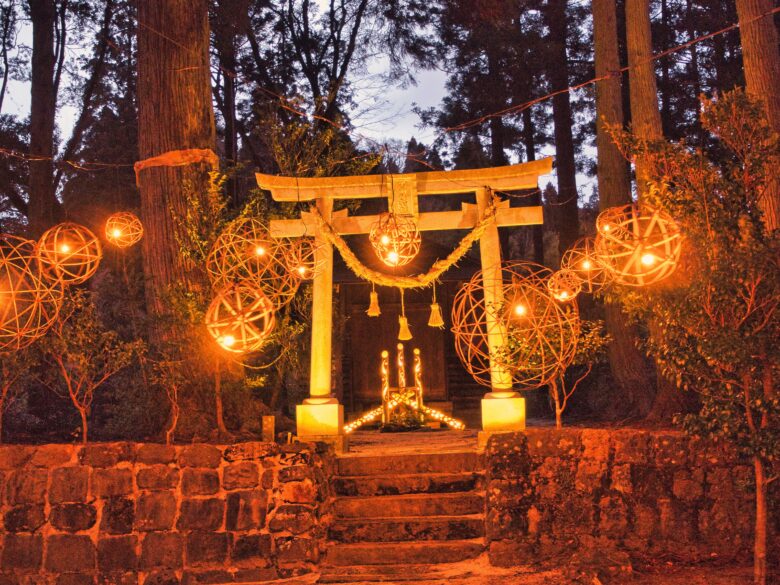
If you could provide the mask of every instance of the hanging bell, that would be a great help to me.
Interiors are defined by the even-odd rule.
[[[370,302],[369,307],[365,313],[370,317],[377,317],[381,315],[380,305],[379,307],[378,293],[372,290],[370,293]]]
[[[445,326],[440,305],[435,302],[430,305],[431,310],[428,322],[428,326],[441,329]]]
[[[399,329],[398,340],[403,341],[412,340],[412,335],[409,327],[407,318],[404,316],[399,316]]]

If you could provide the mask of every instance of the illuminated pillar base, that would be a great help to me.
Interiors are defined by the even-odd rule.
[[[517,393],[512,391],[493,391],[485,395],[481,402],[482,414],[482,428],[484,432],[497,432],[520,431],[525,429],[525,399]]]
[[[297,433],[298,440],[302,442],[318,441],[333,444],[338,452],[347,450],[347,436],[343,434],[344,418],[344,408],[335,398],[309,398],[296,407]]]

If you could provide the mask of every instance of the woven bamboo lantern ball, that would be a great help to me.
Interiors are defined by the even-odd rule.
[[[548,384],[555,378],[561,375],[574,359],[579,333],[579,318],[576,305],[572,302],[564,306],[555,300],[541,287],[530,282],[522,282],[515,285],[511,291],[507,291],[507,298],[512,298],[504,310],[508,338],[503,359],[507,361],[515,383],[527,389],[537,388]]]
[[[46,273],[50,274],[65,285],[73,285],[83,283],[96,272],[102,255],[101,245],[95,234],[85,227],[71,222],[67,222],[56,225],[45,232],[38,241],[38,255]]]
[[[207,309],[205,321],[208,332],[223,349],[233,353],[244,354],[260,350],[274,328],[275,322],[275,308],[271,300],[261,291],[246,285],[231,285],[218,292]]]
[[[561,269],[569,270],[580,280],[583,290],[589,293],[596,291],[610,280],[610,273],[604,265],[596,251],[596,239],[592,237],[585,237],[576,241],[564,254],[561,261]]]
[[[573,302],[582,289],[582,282],[578,276],[572,271],[567,269],[562,269],[553,273],[546,282],[547,291],[554,299],[560,302]]]
[[[313,238],[298,238],[295,240],[290,240],[286,247],[285,261],[288,271],[294,276],[302,280],[311,280],[320,272],[324,265],[322,258],[318,259],[317,246]]]
[[[383,213],[371,229],[369,239],[379,259],[387,265],[393,267],[406,265],[414,259],[419,252],[421,244],[421,236],[413,216],[388,213]]]
[[[62,286],[56,281],[52,282],[43,278],[35,242],[9,235],[1,235],[0,240],[0,352],[18,350],[28,345],[46,333],[57,317],[63,298]]]
[[[124,248],[129,247],[137,243],[142,238],[144,231],[143,226],[139,218],[134,214],[130,212],[118,212],[108,217],[106,221],[105,230],[106,239],[112,244],[120,248]]]
[[[241,218],[228,225],[217,238],[207,259],[206,267],[215,289],[220,289],[232,284],[247,283],[250,288],[260,289],[278,309],[292,300],[300,283],[300,278],[296,276],[288,269],[287,258],[292,241],[272,238],[263,224],[254,218]]]
[[[597,254],[617,283],[630,286],[644,286],[658,282],[671,275],[676,268],[681,255],[682,241],[679,227],[671,216],[662,211],[646,205],[629,205],[607,209],[599,215],[596,222],[597,231],[596,246]]]
[[[573,358],[579,324],[576,309],[563,309],[547,292],[544,284],[551,271],[536,264],[522,262],[504,263],[499,270],[493,269],[477,272],[457,293],[453,302],[452,325],[457,353],[464,367],[479,384],[490,387],[492,383],[491,368],[491,343],[494,366],[506,371],[513,383],[526,388],[540,387],[561,371]]]

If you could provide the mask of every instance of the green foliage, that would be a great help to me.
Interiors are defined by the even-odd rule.
[[[121,340],[116,332],[106,328],[100,319],[90,293],[80,289],[68,289],[58,319],[41,342],[42,360],[48,367],[49,377],[44,381],[55,393],[70,399],[82,418],[82,440],[86,442],[86,421],[96,390],[118,372],[132,363],[134,357],[143,354],[145,346],[141,340],[127,342]]]
[[[683,389],[702,393],[702,411],[679,419],[690,433],[723,439],[736,445],[744,455],[757,455],[766,461],[775,460],[780,453],[779,404],[775,385],[780,368],[780,320],[777,313],[780,302],[780,231],[768,232],[759,202],[776,176],[780,144],[767,125],[761,107],[740,90],[723,94],[717,101],[703,101],[702,124],[714,136],[714,147],[706,152],[681,143],[643,143],[626,134],[616,133],[623,148],[632,156],[643,156],[651,163],[651,187],[648,202],[670,213],[678,221],[685,238],[683,263],[669,281],[639,291],[616,288],[612,291],[633,315],[655,322],[647,348],[665,373]]]

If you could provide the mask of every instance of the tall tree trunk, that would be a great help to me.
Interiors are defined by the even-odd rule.
[[[667,136],[671,136],[670,130],[672,125],[671,114],[671,104],[670,102],[672,90],[670,86],[670,76],[669,57],[661,58],[661,83],[660,87],[661,99],[661,118],[663,134]],[[669,36],[670,26],[668,21],[669,15],[667,0],[661,0],[661,16],[660,37],[659,42],[661,51],[666,50],[669,46]]]
[[[651,141],[663,139],[661,119],[658,107],[657,88],[652,56],[652,42],[649,9],[649,0],[626,0],[626,21],[629,70],[632,119],[632,128],[635,135],[644,140]],[[677,388],[674,382],[657,371],[656,380],[657,391],[649,417],[655,420],[669,420],[672,416],[685,408],[685,396]],[[645,161],[641,156],[635,159],[636,187],[640,200],[648,191],[649,171]],[[659,325],[652,321],[648,325],[651,336]]]
[[[772,16],[767,14],[773,9],[773,0],[735,0],[740,27],[743,61],[747,92],[764,103],[769,124],[775,132],[780,133],[780,54],[778,47],[777,30]],[[765,217],[766,226],[769,231],[780,228],[780,179],[775,179],[759,203]]]
[[[690,53],[690,61],[688,69],[688,73],[692,80],[694,96],[693,105],[693,115],[696,120],[696,143],[700,142],[701,132],[699,110],[699,98],[702,92],[701,72],[699,66],[698,50],[696,44],[692,44],[689,49]],[[686,24],[688,35],[688,40],[693,41],[696,37],[696,25],[694,17],[692,0],[686,0]]]
[[[138,0],[138,105],[139,151],[141,160],[179,149],[215,149],[215,129],[212,105],[209,55],[208,0]],[[155,167],[142,170],[139,177],[142,213],[145,223],[143,245],[147,303],[150,314],[159,313],[163,307],[162,298],[170,285],[192,282],[187,267],[179,254],[173,215],[184,216],[189,195],[206,193],[208,177],[202,164],[179,167]]]
[[[35,158],[29,163],[29,226],[31,236],[37,236],[54,223],[58,214],[58,202],[54,191],[53,172],[54,135],[56,108],[54,34],[54,26],[56,14],[54,0],[29,0],[29,4],[33,39],[31,79],[30,151],[30,155]]]
[[[632,129],[635,135],[644,140],[659,140],[663,138],[661,118],[658,108],[657,87],[652,56],[652,42],[648,0],[626,0],[626,27],[630,88],[630,98],[632,118]],[[640,157],[635,163],[637,190],[640,198],[647,192],[648,171],[645,163]]]
[[[523,127],[523,141],[526,153],[526,161],[530,162],[535,160],[535,128],[531,108],[527,108],[522,111]],[[534,250],[533,258],[536,263],[542,265],[544,264],[544,229],[542,225],[534,225],[532,228],[533,250]],[[541,190],[536,189],[531,199],[531,203],[538,206],[542,204]]]
[[[553,113],[556,154],[556,171],[558,183],[559,253],[561,255],[572,245],[579,235],[575,156],[572,128],[573,124],[569,92],[565,91],[553,97]],[[548,40],[550,44],[551,57],[548,71],[553,91],[565,89],[569,87],[568,70],[568,60],[566,48],[567,28],[566,0],[549,0],[545,11],[546,23],[550,33]]]
[[[616,0],[592,0],[595,53],[595,69],[597,78],[613,73],[611,77],[596,84],[597,142],[597,175],[600,211],[615,206],[628,204],[632,200],[629,170],[623,157],[606,129],[608,125],[622,126],[624,122],[621,89],[620,65],[617,36]],[[654,389],[645,359],[637,345],[638,335],[635,327],[628,324],[619,304],[607,303],[605,307],[605,323],[611,338],[608,348],[610,368],[624,401],[626,413],[644,416],[649,412],[654,393]]]

